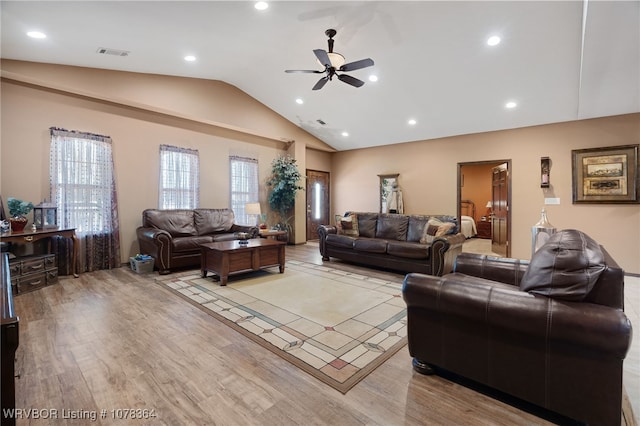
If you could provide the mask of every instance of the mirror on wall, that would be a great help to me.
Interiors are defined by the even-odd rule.
[[[388,197],[392,190],[393,185],[398,183],[399,174],[385,174],[383,175],[378,175],[380,180],[379,187],[379,212],[383,213],[387,211],[386,205]]]

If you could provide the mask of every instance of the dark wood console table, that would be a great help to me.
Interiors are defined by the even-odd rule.
[[[66,229],[45,229],[33,231],[13,232],[0,235],[0,241],[4,242],[23,243],[33,243],[42,239],[49,238],[56,236],[60,236],[70,238],[72,239],[73,246],[72,265],[74,277],[78,277],[77,257],[78,245],[78,241],[75,232],[75,228],[70,228]]]
[[[8,410],[15,408],[15,352],[19,343],[19,319],[14,311],[9,269],[8,255],[2,252],[0,260],[1,269],[0,294],[1,332],[1,407],[2,411],[1,415],[1,425],[15,425],[15,413]]]

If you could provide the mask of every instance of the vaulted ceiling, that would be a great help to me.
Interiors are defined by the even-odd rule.
[[[255,10],[253,2],[223,1],[1,1],[1,58],[218,80],[232,84],[333,147],[342,150],[629,113],[640,112],[640,1],[473,1],[469,2],[405,1],[282,1],[270,2],[267,10]],[[311,90],[322,74],[286,74],[285,69],[322,69],[312,49],[327,49],[326,29],[337,29],[334,50],[344,55],[347,63],[370,57],[376,65],[346,73],[366,83],[358,89],[335,78],[318,91]],[[97,53],[99,47],[129,52],[126,56]],[[25,33],[36,30],[47,34],[45,39],[32,39]],[[490,36],[500,36],[501,42],[493,47],[486,43]],[[195,55],[195,61],[184,61],[186,55]],[[512,108],[504,107],[509,101],[517,104]],[[372,74],[379,80],[368,81]]]

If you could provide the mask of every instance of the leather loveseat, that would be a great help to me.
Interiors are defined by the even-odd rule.
[[[418,272],[439,276],[452,270],[455,257],[461,252],[465,238],[463,234],[459,233],[455,217],[440,215],[436,216],[371,213],[367,212],[344,215],[354,217],[353,232],[340,233],[338,226],[322,225],[318,228],[320,253],[325,261],[333,257],[356,263],[391,269],[403,272]],[[445,235],[435,235],[439,230],[430,224],[435,222],[452,224]],[[426,232],[434,227],[434,233]]]
[[[249,233],[251,238],[256,238],[260,232],[257,226],[245,226],[234,224],[234,214],[232,210],[228,209],[163,210],[157,209],[147,209],[142,212],[142,225],[137,230],[137,237],[141,253],[151,255],[154,259],[154,266],[158,269],[160,274],[169,274],[173,268],[200,265],[200,245],[206,243],[232,240],[237,239],[236,232],[243,232]]]
[[[407,304],[408,344],[415,371],[426,374],[448,371],[574,420],[593,425],[621,425],[623,362],[631,342],[632,331],[630,323],[623,311],[624,291],[624,272],[603,248],[579,231],[567,230],[554,234],[532,257],[531,262],[466,253],[458,255],[453,273],[440,277],[409,273],[404,279],[403,296]]]

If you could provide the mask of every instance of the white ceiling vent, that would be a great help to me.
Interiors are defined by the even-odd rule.
[[[100,47],[102,48],[98,48],[97,53],[102,54],[118,56],[124,57],[129,55],[130,51],[118,50],[119,49],[104,48]]]

